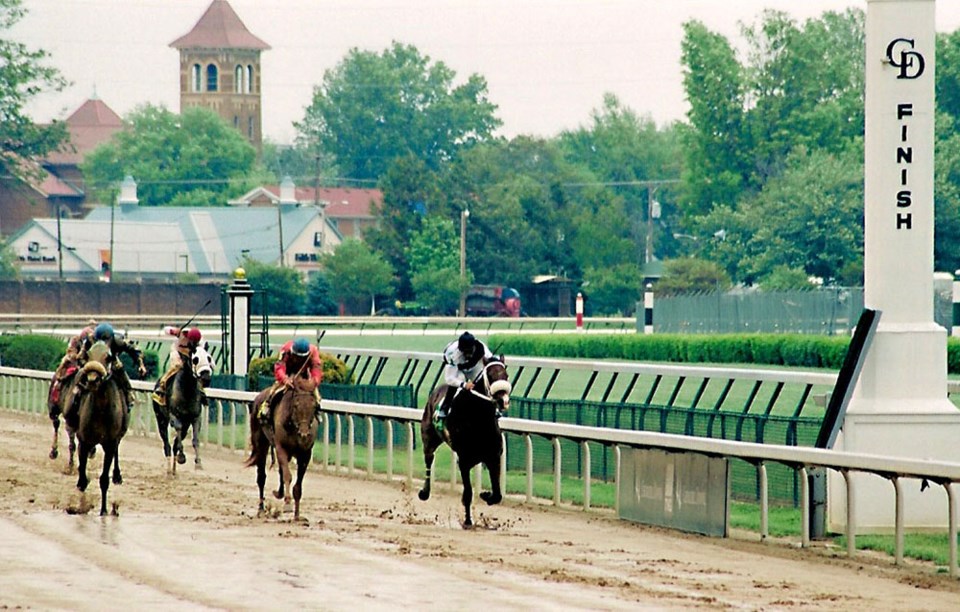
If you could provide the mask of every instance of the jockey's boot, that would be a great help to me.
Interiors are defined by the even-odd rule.
[[[160,387],[158,382],[158,385],[153,391],[151,396],[152,400],[160,406],[165,406],[166,401],[164,389]]]

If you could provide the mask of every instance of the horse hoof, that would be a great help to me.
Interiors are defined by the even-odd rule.
[[[479,497],[488,504],[486,505],[494,505],[499,504],[502,500],[502,495],[496,494],[492,492],[482,492]]]
[[[123,481],[122,476],[118,474],[118,475],[114,476],[112,480],[113,484],[118,485],[122,485]]]
[[[181,454],[177,456],[177,463],[182,465],[186,463],[186,459],[185,455]]]
[[[425,490],[420,490],[418,494],[419,499],[423,501],[424,501],[428,500],[430,496],[430,492]]]
[[[54,448],[52,448],[49,454],[49,458],[52,460],[58,458],[59,454],[58,449]]]

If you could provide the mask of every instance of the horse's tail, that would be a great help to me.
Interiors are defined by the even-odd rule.
[[[244,461],[243,467],[252,467],[256,465],[257,455],[257,450],[255,446],[251,450],[250,456]]]

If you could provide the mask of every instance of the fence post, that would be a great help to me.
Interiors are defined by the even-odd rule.
[[[578,292],[576,298],[575,304],[576,320],[576,329],[579,333],[583,331],[583,297],[581,292]]]
[[[651,283],[648,283],[645,288],[644,297],[644,334],[653,334],[653,317],[654,295]]]

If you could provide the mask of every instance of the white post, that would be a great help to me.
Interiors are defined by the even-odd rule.
[[[244,376],[248,374],[250,339],[250,300],[254,291],[246,280],[244,268],[238,268],[234,273],[234,281],[227,291],[230,308],[229,314],[230,352],[230,359],[231,373],[236,376]]]
[[[935,12],[935,0],[868,0],[866,26],[865,189],[865,306],[881,312],[878,328],[844,421],[838,447],[846,451],[950,461],[960,460],[960,413],[947,398],[946,330],[934,322],[933,227]],[[832,529],[852,520],[861,532],[892,528],[895,522],[893,493],[882,479],[853,474],[859,500],[855,509],[845,509],[840,479],[830,479],[829,514]],[[940,491],[922,493],[912,488],[906,492],[910,511],[908,528],[945,526]]]

